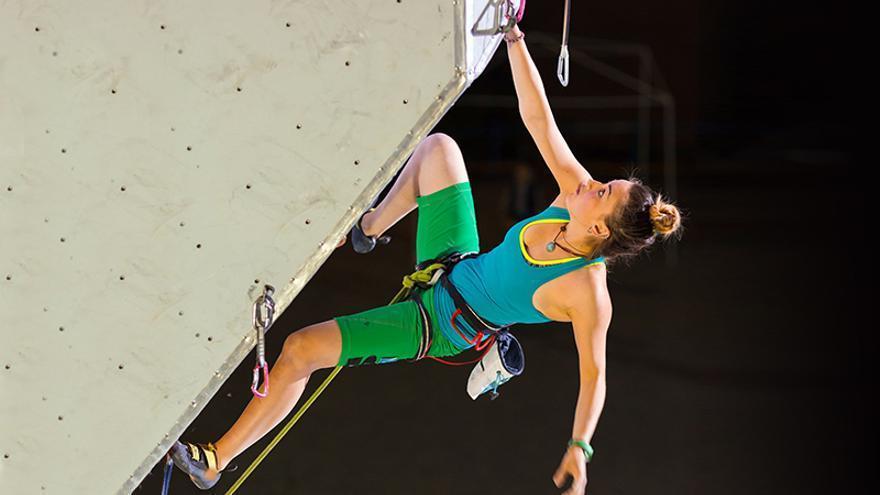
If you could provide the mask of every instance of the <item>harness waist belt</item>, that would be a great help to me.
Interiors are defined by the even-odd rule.
[[[440,280],[441,284],[445,288],[452,298],[457,308],[461,311],[461,315],[472,328],[479,333],[481,332],[488,335],[496,334],[504,330],[510,325],[503,326],[495,324],[479,316],[473,309],[464,299],[460,293],[448,279],[448,273],[444,273]]]

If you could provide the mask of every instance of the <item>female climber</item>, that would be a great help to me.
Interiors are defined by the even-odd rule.
[[[552,479],[560,488],[568,475],[574,479],[565,495],[584,494],[587,481],[586,465],[594,453],[590,443],[605,400],[605,349],[612,308],[606,280],[606,265],[633,256],[660,239],[667,238],[678,232],[681,222],[678,209],[635,179],[601,182],[594,179],[572,153],[556,125],[537,70],[527,50],[523,34],[516,25],[504,35],[522,119],[559,187],[559,194],[545,210],[514,225],[495,249],[480,253],[471,188],[462,154],[454,140],[443,134],[431,134],[418,145],[383,201],[360,218],[352,231],[352,245],[361,254],[373,250],[385,231],[414,209],[418,208],[416,252],[418,262],[440,259],[452,253],[478,253],[457,262],[446,279],[480,320],[501,327],[516,323],[571,322],[579,359],[580,384],[569,445]],[[462,315],[463,306],[452,297],[446,284],[437,283],[410,300],[307,326],[287,336],[281,354],[269,373],[273,390],[266,398],[253,398],[230,430],[215,442],[204,444],[175,442],[171,458],[203,490],[216,484],[224,467],[273,428],[295,407],[312,373],[323,368],[457,355],[473,346],[483,346],[485,333]]]

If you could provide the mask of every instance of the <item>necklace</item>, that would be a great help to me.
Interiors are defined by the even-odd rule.
[[[564,251],[575,256],[585,257],[589,257],[591,255],[584,253],[578,253],[573,251],[566,248],[562,245],[557,242],[557,240],[566,230],[566,225],[563,225],[552,241],[546,244],[546,248],[547,252],[553,252],[557,246]],[[563,234],[564,240],[571,245],[567,240]]]

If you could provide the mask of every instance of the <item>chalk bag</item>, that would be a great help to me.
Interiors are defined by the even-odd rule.
[[[497,388],[512,378],[521,374],[524,369],[524,355],[522,347],[513,335],[508,332],[500,332],[496,337],[494,344],[472,370],[467,383],[467,392],[474,401],[482,394],[489,392],[493,401],[498,395]]]

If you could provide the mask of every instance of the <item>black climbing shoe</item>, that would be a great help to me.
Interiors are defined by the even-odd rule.
[[[218,455],[213,444],[194,444],[176,441],[171,450],[171,456],[175,465],[190,477],[194,484],[201,490],[207,490],[213,487],[219,480],[221,475],[218,467],[219,463]],[[216,471],[214,475],[208,475],[208,469]]]
[[[387,235],[383,235],[378,237],[366,235],[363,231],[361,226],[362,216],[354,226],[351,233],[352,246],[355,251],[360,254],[365,254],[371,252],[377,244],[387,245],[390,241],[391,237]],[[374,210],[371,208],[370,212]]]

